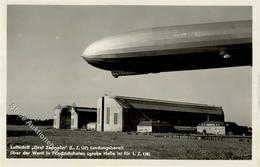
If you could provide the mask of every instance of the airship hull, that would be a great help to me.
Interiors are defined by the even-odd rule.
[[[211,23],[194,25],[176,26],[149,29],[121,34],[100,40],[94,43],[87,48],[83,54],[83,58],[90,64],[94,66],[102,69],[111,71],[114,76],[143,74],[148,73],[155,73],[169,71],[189,70],[213,68],[230,67],[237,66],[252,65],[252,50],[251,21],[237,21],[235,22]]]

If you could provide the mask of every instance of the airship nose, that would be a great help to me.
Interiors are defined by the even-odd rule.
[[[101,51],[102,52],[105,50],[103,49],[107,47],[104,46],[104,42],[105,44],[107,43],[102,41],[104,40],[99,40],[89,45],[85,50],[82,55],[84,57],[88,59],[97,58],[98,54],[99,56]]]
[[[88,46],[83,53],[81,57],[90,64],[92,64],[92,62],[95,58],[96,60],[97,55],[95,49],[94,47],[93,49],[93,44],[92,44]]]
[[[101,46],[99,41],[95,42],[88,46],[83,53],[81,57],[89,64],[95,67],[101,68],[104,69],[106,68],[102,66],[105,66],[106,62],[103,61],[103,55],[102,57],[101,53],[104,47],[102,45]]]
[[[82,56],[85,60],[90,59],[94,57],[94,55],[90,50],[89,48],[91,45],[87,47],[83,53]]]

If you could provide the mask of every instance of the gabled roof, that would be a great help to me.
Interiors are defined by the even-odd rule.
[[[222,115],[224,114],[223,111],[222,107],[211,106],[204,104],[188,103],[184,102],[168,101],[140,98],[132,97],[118,96],[114,96],[116,97],[112,97],[124,108],[131,108],[143,110],[143,109],[148,110],[170,111],[182,112],[199,113],[213,114]]]
[[[137,125],[140,126],[152,126],[152,122],[150,121],[142,121]]]

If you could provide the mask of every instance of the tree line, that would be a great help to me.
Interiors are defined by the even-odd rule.
[[[52,126],[53,124],[53,119],[43,119],[45,120],[37,119],[28,119],[23,121],[18,115],[7,115],[7,125],[25,125],[27,121],[33,121],[31,122],[35,125],[44,126]]]

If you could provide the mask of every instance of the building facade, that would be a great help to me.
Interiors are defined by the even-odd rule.
[[[110,96],[104,96],[98,99],[97,110],[97,131],[123,131],[123,107],[113,98],[108,97]]]
[[[54,110],[54,122],[53,127],[56,129],[76,129],[81,128],[85,126],[87,126],[88,123],[92,122],[96,122],[97,117],[96,116],[96,108],[79,107],[66,105],[62,106],[58,105]]]
[[[224,113],[222,108],[218,107],[201,104],[178,102],[139,98],[119,96],[107,96],[107,95],[98,99],[97,108],[97,131],[137,131],[137,125],[142,121],[158,121],[165,122],[173,126],[184,127],[196,127],[200,123],[207,121],[224,121]]]

